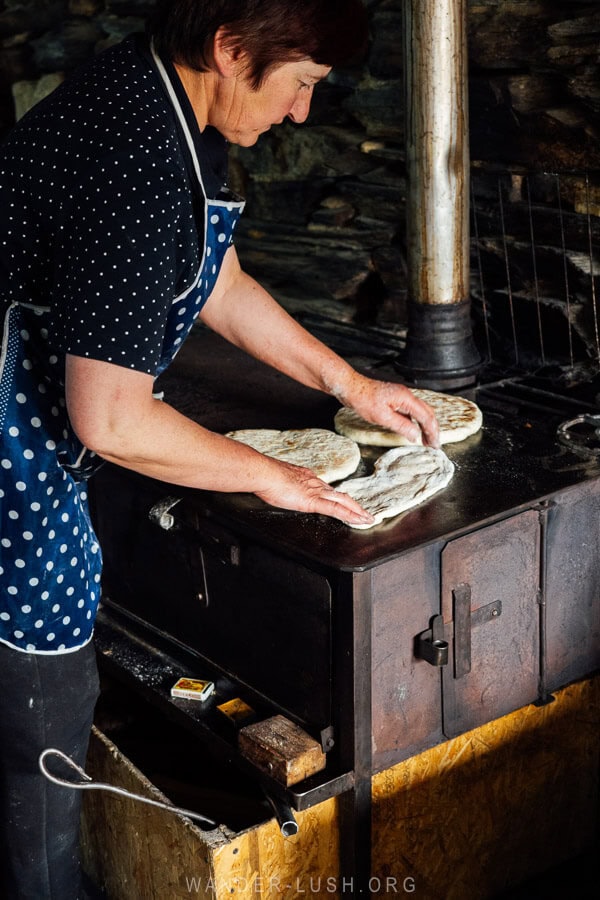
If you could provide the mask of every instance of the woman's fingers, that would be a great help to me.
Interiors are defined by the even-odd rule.
[[[278,470],[282,477],[282,481],[273,481],[268,490],[256,492],[257,496],[271,505],[292,510],[326,515],[350,524],[371,524],[374,518],[360,506],[354,499],[318,478],[313,472],[305,468],[284,463],[278,463]]]
[[[351,497],[343,492],[333,490],[323,495],[324,508],[318,511],[349,524],[371,524],[374,520],[373,516],[365,510]]]
[[[432,408],[413,394],[405,385],[375,380],[361,376],[353,380],[350,390],[338,399],[343,403],[353,409],[366,420],[401,434],[412,443],[422,443],[428,446],[439,448],[439,426]]]

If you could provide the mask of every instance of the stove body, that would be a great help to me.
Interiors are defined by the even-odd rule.
[[[484,425],[479,435],[445,449],[457,468],[449,487],[419,507],[368,531],[355,531],[333,520],[271,509],[253,497],[182,490],[106,466],[94,479],[95,520],[104,555],[103,609],[149,640],[157,639],[196,661],[198,678],[207,666],[235,693],[260,710],[283,713],[319,739],[328,753],[327,778],[360,769],[365,776],[532,702],[549,702],[553,690],[595,672],[600,666],[600,560],[598,534],[600,515],[600,459],[593,450],[575,449],[556,435],[561,422],[596,409],[593,384],[586,385],[585,396],[559,396],[535,386],[500,382],[469,393],[483,408]],[[197,331],[164,383],[166,399],[204,425],[224,431],[237,427],[331,427],[335,403],[266,369],[206,331]],[[362,466],[368,471],[375,454],[365,449]]]

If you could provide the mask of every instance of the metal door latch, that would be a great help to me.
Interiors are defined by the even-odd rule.
[[[454,677],[458,679],[471,672],[472,629],[499,618],[502,613],[502,602],[498,600],[472,611],[472,593],[470,584],[459,584],[452,590],[454,623]]]
[[[444,623],[442,615],[436,615],[431,620],[431,628],[418,635],[417,640],[417,656],[432,665],[438,667],[446,666],[448,662],[448,643],[444,637]]]

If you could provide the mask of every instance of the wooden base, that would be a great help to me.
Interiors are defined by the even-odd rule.
[[[298,834],[284,839],[277,822],[273,819],[236,835],[224,827],[203,832],[188,819],[178,814],[110,793],[93,791],[85,794],[82,828],[83,867],[94,882],[104,888],[108,900],[172,900],[179,897],[206,900],[245,898],[296,896],[302,889],[300,885],[316,885],[326,872],[337,882],[339,869],[338,857],[337,802],[332,799],[304,812],[294,813],[300,830]],[[118,749],[105,735],[94,728],[88,756],[87,771],[94,779],[167,803],[166,799]]]
[[[600,678],[576,683],[556,693],[554,702],[542,707],[529,706],[433,748],[375,776],[373,780],[373,871],[391,880],[398,886],[414,883],[419,900],[475,900],[493,897],[500,891],[578,854],[598,839],[600,736]],[[386,896],[383,889],[374,896]]]
[[[588,848],[597,840],[600,697],[600,678],[577,683],[557,692],[555,701],[544,707],[529,706],[398,764],[373,778],[372,896],[416,896],[423,900],[482,900]],[[85,795],[82,840],[85,868],[96,883],[104,887],[109,900],[162,900],[166,898],[285,898],[353,896],[352,887],[339,876],[338,803],[332,799],[296,816],[300,833],[284,839],[274,819],[235,835],[224,828],[204,832],[177,814],[97,791]],[[87,771],[95,778],[158,799],[165,799],[101,732],[93,732]]]

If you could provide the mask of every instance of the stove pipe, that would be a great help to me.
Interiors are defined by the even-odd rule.
[[[481,361],[473,340],[469,296],[469,153],[466,0],[404,0],[403,38],[404,42],[407,192],[408,331],[406,349],[397,361],[397,367],[412,383],[435,389],[458,387],[474,383]]]

